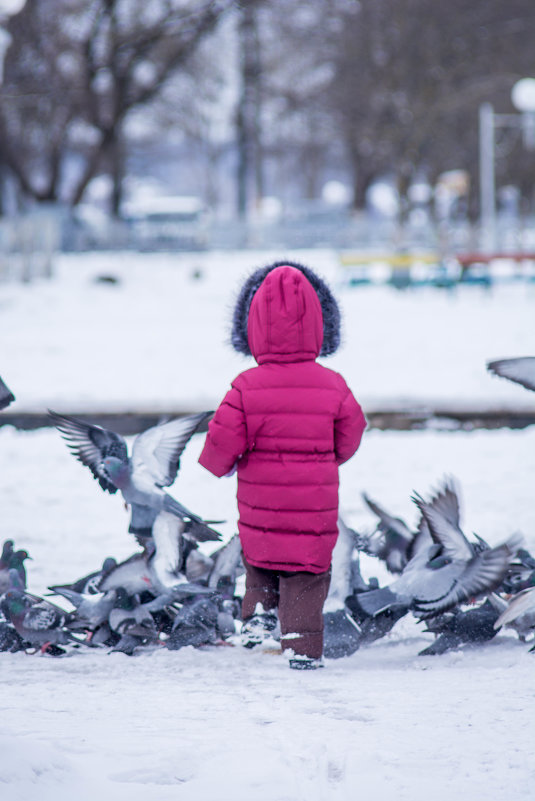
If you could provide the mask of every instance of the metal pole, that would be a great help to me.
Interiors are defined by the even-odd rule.
[[[495,191],[494,115],[493,108],[490,103],[485,103],[480,106],[479,113],[479,139],[480,195],[480,215],[482,247],[489,253],[496,249],[496,214]]]

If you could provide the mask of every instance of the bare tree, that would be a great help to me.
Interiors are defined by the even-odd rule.
[[[235,0],[164,0],[148,3],[142,0],[70,0],[27,0],[24,9],[9,21],[12,44],[6,55],[4,81],[0,95],[0,131],[4,145],[5,159],[26,194],[38,200],[63,199],[72,204],[79,203],[90,180],[103,169],[113,176],[112,211],[117,214],[120,206],[124,158],[123,125],[129,113],[151,102],[175,73],[186,65],[204,38],[213,31],[225,12],[235,4]]]
[[[356,206],[362,206],[369,182],[382,173],[389,172],[395,175],[402,196],[417,168],[425,167],[432,175],[451,167],[465,167],[474,175],[474,152],[477,145],[477,105],[484,100],[502,97],[520,77],[532,68],[532,34],[535,24],[535,6],[528,0],[513,0],[506,4],[497,0],[452,0],[447,3],[430,3],[425,0],[363,0],[342,14],[343,25],[333,52],[335,69],[329,95],[332,112],[337,120],[352,167]]]

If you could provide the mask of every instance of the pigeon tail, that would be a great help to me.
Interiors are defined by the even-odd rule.
[[[217,532],[206,525],[202,519],[190,512],[176,500],[170,496],[165,494],[163,506],[164,510],[179,517],[182,520],[186,522],[184,533],[202,542],[207,541],[217,541],[221,540],[221,535]]]
[[[393,607],[405,607],[408,605],[403,603],[397,595],[387,587],[365,592],[358,593],[355,597],[359,606],[369,615],[373,616]]]

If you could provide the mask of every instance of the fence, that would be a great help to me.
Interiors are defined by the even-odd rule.
[[[28,282],[39,277],[48,278],[53,274],[54,258],[60,247],[61,221],[60,216],[55,206],[38,209],[19,216],[0,218],[0,281],[15,281]]]

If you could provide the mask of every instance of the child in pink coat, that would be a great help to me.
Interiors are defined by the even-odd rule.
[[[237,351],[254,357],[258,365],[238,375],[212,419],[199,463],[217,476],[228,475],[237,467],[239,520],[238,525],[246,569],[246,589],[242,608],[247,645],[253,645],[276,626],[278,609],[282,648],[291,652],[290,666],[297,668],[320,667],[323,647],[323,604],[329,588],[331,557],[338,534],[338,466],[349,459],[358,448],[367,421],[342,376],[318,364],[316,358],[334,353],[340,343],[340,316],[337,304],[327,285],[311,269],[292,262],[279,262],[254,272],[242,288],[234,312],[232,343]]]

